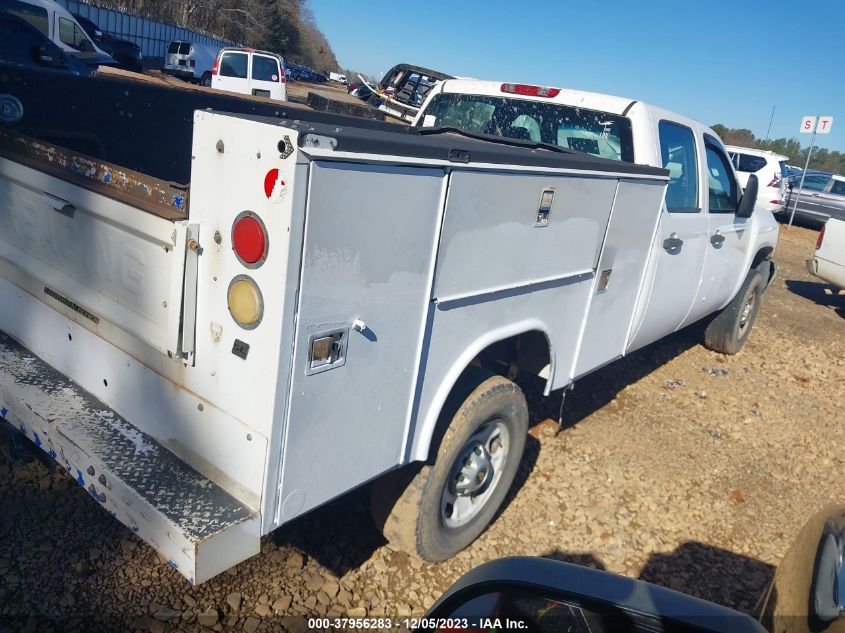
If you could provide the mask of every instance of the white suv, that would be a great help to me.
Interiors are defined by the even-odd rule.
[[[744,188],[751,173],[756,174],[759,182],[759,191],[756,207],[764,208],[775,214],[783,212],[787,186],[787,175],[786,166],[789,158],[769,151],[726,145],[741,183]]]

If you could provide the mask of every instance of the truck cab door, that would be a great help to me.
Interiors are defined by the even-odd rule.
[[[249,54],[245,52],[235,51],[226,51],[222,53],[218,69],[218,74],[212,77],[212,88],[235,92],[248,94],[248,76]]]
[[[704,268],[696,301],[681,326],[686,326],[720,309],[731,300],[745,276],[746,256],[751,238],[750,223],[752,218],[737,218],[736,212],[741,192],[736,176],[724,149],[716,139],[704,134],[705,163],[705,207],[707,211],[708,231]]]
[[[709,235],[708,219],[701,203],[700,166],[702,157],[695,134],[690,128],[664,119],[658,123],[659,142],[662,164],[671,174],[656,239],[651,252],[650,271],[647,275],[639,308],[640,319],[633,329],[627,351],[638,349],[680,328],[688,315],[695,300],[707,250]]]

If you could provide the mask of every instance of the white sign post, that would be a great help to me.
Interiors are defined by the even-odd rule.
[[[799,186],[799,190],[796,195],[789,221],[789,225],[792,226],[795,213],[804,183],[804,181],[814,146],[814,142],[817,134],[827,134],[831,131],[833,120],[832,116],[806,116],[802,118],[800,133],[812,133],[810,146]]]

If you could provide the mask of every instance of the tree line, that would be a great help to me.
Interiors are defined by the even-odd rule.
[[[758,139],[749,129],[734,129],[720,124],[716,124],[711,127],[721,138],[726,145],[733,145],[771,151],[789,157],[789,164],[803,169],[810,146],[802,147],[800,142],[796,138]],[[845,174],[845,153],[825,148],[815,147],[808,168],[841,174]]]
[[[338,69],[339,65],[329,42],[317,26],[308,0],[94,0],[97,5],[153,19],[174,23],[178,26],[197,30],[247,46],[279,53],[294,62],[308,67],[325,74]]]

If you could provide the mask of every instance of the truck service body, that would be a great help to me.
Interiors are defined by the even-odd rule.
[[[0,76],[0,98],[16,102],[0,130],[0,415],[68,470],[96,501],[156,549],[191,582],[200,583],[259,551],[261,535],[340,495],[412,463],[426,463],[390,511],[385,532],[411,525],[411,549],[428,560],[442,558],[465,546],[483,530],[511,483],[524,441],[513,430],[528,428],[523,399],[516,386],[498,376],[482,381],[444,429],[444,410],[486,353],[546,377],[546,394],[631,350],[653,296],[655,243],[668,177],[662,169],[597,158],[578,152],[419,130],[278,105],[270,116],[207,110],[209,103],[240,108],[235,102],[203,96],[170,96],[159,88],[124,79],[56,79],[69,106],[98,94],[113,110],[67,134],[42,104],[44,76],[13,67]],[[457,424],[473,412],[486,384],[493,400],[503,397],[520,424]],[[431,546],[429,518],[448,535],[441,550]],[[408,521],[400,512],[414,494],[422,500]],[[151,156],[143,144],[158,131],[159,156]],[[430,489],[441,470],[452,478],[443,491]],[[683,271],[685,284],[699,286],[698,271]],[[451,431],[467,427],[470,438],[464,447]],[[173,111],[165,124],[155,111],[164,104]],[[674,320],[664,322],[663,334],[678,328]]]

